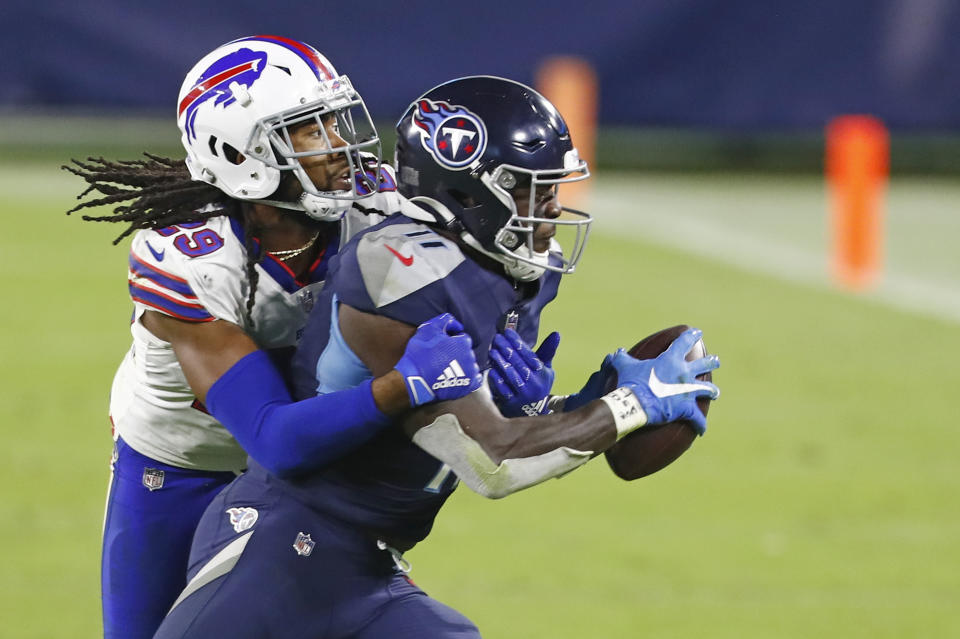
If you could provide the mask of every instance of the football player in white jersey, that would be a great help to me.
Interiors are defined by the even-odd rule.
[[[350,82],[310,45],[278,36],[253,36],[222,45],[200,60],[186,75],[178,100],[178,123],[187,157],[184,161],[151,156],[127,163],[92,158],[67,168],[100,194],[72,210],[113,205],[113,214],[83,219],[130,223],[115,242],[136,231],[129,258],[129,291],[135,307],[131,324],[133,343],[116,374],[109,403],[115,443],[104,528],[102,563],[103,616],[105,637],[150,638],[184,585],[191,539],[198,519],[217,492],[245,468],[247,454],[281,476],[300,473],[323,464],[377,433],[395,414],[423,402],[464,396],[482,383],[469,340],[456,320],[447,314],[424,324],[394,370],[346,391],[293,403],[276,365],[293,350],[332,257],[347,238],[402,206],[391,169],[381,163],[380,142],[367,109]],[[423,380],[435,380],[454,359],[460,363],[465,383],[423,391]],[[254,418],[233,419],[240,400],[257,408]],[[247,513],[231,513],[240,526]]]

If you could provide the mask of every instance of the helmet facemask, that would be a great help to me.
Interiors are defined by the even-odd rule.
[[[543,202],[557,196],[560,185],[580,181],[590,177],[587,166],[573,149],[564,156],[564,168],[536,170],[502,163],[492,171],[483,173],[479,178],[511,214],[505,225],[494,236],[492,244],[494,251],[484,250],[487,254],[503,263],[511,276],[522,281],[531,281],[539,278],[547,270],[566,274],[574,272],[585,247],[592,219],[588,213],[561,206],[561,216],[554,218],[543,217]],[[561,244],[569,250],[569,258],[556,253],[553,259],[560,262],[552,265],[549,251],[535,251],[535,230],[542,224],[554,225],[556,232],[564,229],[566,237]],[[519,202],[515,196],[525,190],[528,195]]]
[[[354,202],[377,192],[382,152],[379,138],[366,106],[345,76],[321,83],[317,88],[319,99],[259,120],[253,130],[245,152],[274,169],[292,174],[302,189],[300,194],[288,199],[278,192],[272,198],[259,201],[281,207],[302,210],[315,219],[326,221],[338,221]],[[342,163],[346,188],[335,189],[318,186],[309,175],[310,158],[326,158],[326,162]],[[319,139],[314,149],[297,151],[290,133],[300,127],[312,125]],[[361,150],[375,157],[361,158]]]
[[[506,275],[514,280],[533,281],[545,272],[572,273],[583,253],[592,217],[584,212],[560,206],[556,196],[562,184],[588,178],[588,167],[579,157],[562,116],[546,98],[523,84],[492,76],[470,76],[440,84],[413,102],[397,125],[396,165],[399,192],[435,219],[436,224],[460,238],[465,244],[502,264]],[[561,230],[567,236],[554,243],[551,238]],[[565,260],[561,246],[569,252]]]

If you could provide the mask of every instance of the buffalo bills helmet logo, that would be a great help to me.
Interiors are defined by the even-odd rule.
[[[219,59],[204,71],[181,101],[178,110],[178,117],[186,113],[185,128],[191,138],[197,139],[194,124],[198,107],[211,98],[215,99],[214,105],[228,106],[237,100],[229,86],[235,82],[249,89],[258,79],[266,66],[267,53],[265,52],[242,48]]]
[[[414,124],[419,128],[421,145],[442,165],[454,169],[465,168],[482,155],[487,145],[487,132],[482,120],[464,107],[426,99],[422,99],[417,102],[413,117]]]

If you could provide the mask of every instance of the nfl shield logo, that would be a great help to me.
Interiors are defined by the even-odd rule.
[[[505,320],[504,329],[508,328],[516,331],[519,321],[519,313],[515,311],[511,310],[506,316]]]
[[[295,541],[293,547],[300,556],[309,556],[311,553],[315,545],[315,541],[312,540],[310,534],[306,534],[302,532],[299,532]]]
[[[151,468],[144,468],[142,479],[142,485],[152,491],[162,488],[164,483],[164,471],[159,469]]]

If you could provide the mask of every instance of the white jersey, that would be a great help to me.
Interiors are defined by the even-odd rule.
[[[268,254],[256,268],[259,275],[252,314],[253,326],[249,325],[245,308],[249,294],[243,228],[233,217],[218,216],[201,223],[182,224],[164,229],[139,231],[133,239],[129,260],[129,289],[135,308],[131,325],[133,343],[115,375],[111,392],[110,413],[115,433],[137,451],[160,462],[181,467],[215,471],[239,471],[246,467],[246,454],[223,426],[207,413],[191,389],[170,344],[154,336],[139,321],[146,309],[156,311],[190,322],[227,321],[242,327],[262,350],[295,346],[323,281],[327,262],[338,247],[329,247],[310,270],[312,281],[299,282],[284,264]],[[340,223],[340,244],[357,232],[384,219],[376,214],[365,214],[353,207]],[[382,192],[362,202],[364,206],[388,213],[398,210],[398,197],[395,192]]]

